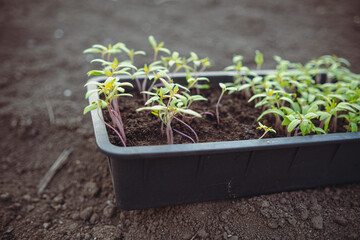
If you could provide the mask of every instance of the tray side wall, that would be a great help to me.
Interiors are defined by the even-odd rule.
[[[243,197],[254,195],[286,191],[332,184],[360,181],[360,159],[358,153],[359,141],[332,144],[325,144],[317,146],[292,147],[267,150],[241,151],[225,154],[206,154],[182,157],[182,156],[168,158],[168,157],[136,159],[122,159],[110,158],[114,186],[117,203],[121,208],[129,210],[134,209],[141,209],[223,199]]]

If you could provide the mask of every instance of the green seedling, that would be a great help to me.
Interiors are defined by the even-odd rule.
[[[318,106],[315,104],[310,105],[312,106],[307,105],[302,108],[304,109],[297,109],[297,112],[292,109],[287,107],[282,107],[282,109],[284,113],[284,119],[282,123],[283,126],[287,126],[288,137],[289,136],[290,136],[292,131],[294,130],[294,136],[298,136],[298,131],[300,130],[303,136],[310,133],[315,132],[319,134],[320,133],[326,133],[323,129],[316,127],[312,121],[312,119],[317,119],[320,117],[318,109]]]
[[[187,61],[185,57],[180,57],[180,55],[178,52],[174,51],[169,57],[165,57],[161,56],[161,60],[164,67],[168,69],[169,73],[171,73],[171,76],[174,76],[175,73],[182,69],[186,70],[186,71],[190,68],[187,64]]]
[[[92,47],[85,50],[84,51],[83,53],[100,53],[102,59],[105,59],[106,54],[107,56],[107,61],[110,61],[110,58],[112,54],[122,53],[121,52],[121,47],[125,46],[124,45],[124,44],[120,42],[112,46],[110,43],[107,48],[106,46],[100,44],[96,44],[92,46]]]
[[[324,131],[327,132],[328,130],[331,119],[333,119],[333,127],[335,132],[336,132],[337,120],[337,116],[339,112],[347,111],[355,113],[356,111],[352,106],[350,103],[343,101],[345,100],[344,96],[336,94],[328,94],[327,96],[323,95],[319,95],[320,97],[324,99],[325,100],[318,100],[315,102],[319,105],[323,105],[325,109],[324,110],[324,111],[319,112],[320,116],[320,121],[322,121],[322,125],[324,126]]]
[[[273,57],[277,63],[275,73],[263,77],[256,74],[243,65],[243,56],[234,54],[232,65],[224,69],[235,72],[233,82],[219,84],[222,90],[216,105],[217,124],[220,125],[219,109],[221,100],[226,91],[230,94],[238,92],[250,102],[255,102],[254,106],[262,108],[264,112],[259,116],[258,121],[267,114],[276,118],[275,129],[281,129],[281,125],[285,126],[289,135],[304,135],[314,133],[327,133],[331,129],[336,131],[337,118],[343,118],[347,131],[358,131],[360,108],[360,75],[352,73],[348,68],[350,64],[347,60],[333,55],[326,55],[312,60],[303,65],[299,63],[293,63],[278,56]],[[199,117],[210,112],[196,113],[189,109],[193,101],[206,100],[199,93],[200,89],[209,88],[209,79],[200,76],[202,72],[211,66],[208,58],[200,58],[193,51],[188,58],[180,56],[178,52],[164,48],[164,42],[157,43],[153,36],[149,36],[149,42],[153,49],[153,61],[137,70],[134,59],[138,55],[146,55],[145,51],[137,51],[127,48],[122,42],[106,46],[97,43],[83,52],[102,55],[90,62],[102,64],[102,69],[89,71],[88,75],[103,75],[108,78],[103,85],[98,85],[98,90],[92,91],[101,94],[102,98],[86,107],[84,113],[95,109],[108,108],[113,124],[105,123],[118,134],[124,146],[126,141],[123,124],[118,109],[118,96],[130,96],[122,90],[131,83],[119,84],[118,75],[128,75],[135,79],[138,89],[143,95],[146,106],[137,111],[148,110],[158,116],[162,123],[161,129],[166,125],[166,133],[169,143],[173,143],[173,133],[178,133],[194,142],[198,142],[197,133],[182,119]],[[180,70],[186,71],[187,87],[172,82],[172,77]],[[193,138],[173,128],[171,124],[175,120],[190,130],[194,136]],[[258,70],[262,67],[264,60],[263,54],[256,49],[254,59]],[[123,52],[127,54],[127,59],[123,60],[113,56]],[[266,133],[271,130],[259,123],[260,127]],[[197,95],[189,95],[192,89],[196,89]],[[139,75],[145,77],[141,85]],[[167,55],[159,56],[161,52]],[[91,91],[86,97],[91,96]]]
[[[320,133],[327,133],[330,123],[336,132],[337,119],[339,114],[348,122],[347,129],[353,131],[357,128],[356,117],[360,110],[360,77],[356,74],[351,73],[349,69],[345,68],[350,64],[344,59],[338,58],[335,56],[326,55],[317,59],[312,60],[304,65],[292,63],[277,56],[274,57],[278,64],[276,73],[268,75],[264,80],[263,88],[263,92],[253,95],[249,100],[250,102],[257,99],[262,99],[254,105],[257,107],[263,106],[264,110],[258,119],[261,119],[264,115],[271,114],[275,116],[277,120],[276,128],[281,117],[283,119],[282,124],[286,126],[289,134],[293,131],[296,136],[300,130],[303,134],[308,134],[313,132]],[[326,76],[325,83],[319,84],[321,74]],[[317,108],[316,112],[308,113],[309,108],[312,109]],[[319,126],[314,125],[320,121]],[[319,121],[312,121],[317,118]]]
[[[88,72],[88,76],[97,75],[104,75],[108,77],[110,77],[116,75],[126,75],[131,76],[131,72],[130,74],[129,71],[130,69],[134,70],[138,69],[136,67],[127,61],[121,62],[118,61],[116,57],[112,62],[103,60],[104,59],[95,59],[90,62],[92,63],[97,62],[101,63],[104,67],[103,70],[92,70]]]
[[[229,95],[231,91],[236,91],[236,88],[232,87],[228,87],[223,83],[219,83],[219,85],[222,90],[216,105],[216,111],[217,123],[219,127],[220,125],[219,108],[220,102],[223,96],[226,91],[229,91]]]
[[[200,94],[200,89],[208,89],[210,85],[206,84],[199,84],[199,82],[204,81],[209,81],[209,79],[203,77],[199,78],[199,74],[211,66],[209,59],[207,58],[200,59],[196,53],[192,52],[190,52],[190,56],[186,61],[187,65],[183,65],[186,70],[188,77],[187,75],[188,87],[191,88],[195,88],[197,94]],[[189,72],[190,74],[191,72],[191,78],[190,76]],[[189,65],[192,63],[192,66]]]
[[[145,56],[146,54],[145,52],[140,50],[136,51],[133,49],[129,49],[124,45],[120,47],[128,56],[130,60],[131,65],[134,65],[135,63],[135,56],[137,55],[141,55]],[[141,90],[141,86],[139,81],[137,77],[135,77],[135,79],[137,86],[139,90],[140,92]],[[136,73],[135,72],[135,69],[132,69],[132,74]]]
[[[135,78],[138,76],[145,76],[143,81],[142,84],[141,91],[142,89],[143,97],[145,102],[147,101],[149,96],[146,92],[147,88],[147,81],[150,80],[154,80],[149,89],[149,91],[151,91],[153,86],[159,78],[159,74],[161,76],[166,74],[167,73],[167,69],[161,65],[161,61],[155,61],[149,65],[145,64],[143,68],[140,68],[137,72],[133,74],[133,78]]]
[[[164,43],[165,42],[160,42],[158,45],[157,42],[153,36],[149,36],[148,40],[154,51],[154,55],[153,62],[157,61],[158,56],[159,52],[163,52],[169,55],[171,54],[170,50],[166,48],[163,47]]]
[[[258,118],[258,120],[263,116],[269,113],[274,113],[283,106],[285,106],[285,103],[289,104],[293,107],[294,103],[292,99],[294,96],[293,94],[289,94],[287,93],[283,90],[265,89],[265,91],[266,92],[253,95],[249,100],[249,102],[259,98],[263,99],[256,104],[255,103],[255,107],[262,107],[264,111],[263,111],[262,115]],[[279,114],[275,114],[276,123],[275,124],[276,128],[280,128],[281,122],[281,118],[280,120]]]
[[[188,63],[193,63],[192,69],[192,72],[196,73],[201,72],[202,72],[211,66],[209,59],[207,58],[200,59],[196,53],[194,52],[190,52],[190,56],[187,60]]]
[[[147,105],[155,103],[155,105],[148,107],[143,107],[136,110],[137,111],[142,111],[146,110],[151,111],[153,115],[157,116],[161,121],[161,126],[162,132],[164,124],[166,127],[166,133],[168,144],[174,144],[174,132],[178,133],[183,136],[188,138],[194,143],[199,141],[198,137],[195,131],[187,124],[178,117],[188,115],[201,118],[201,114],[189,109],[191,102],[201,100],[206,100],[202,96],[198,96],[194,98],[189,98],[189,95],[182,94],[178,91],[181,89],[185,91],[190,91],[184,87],[179,84],[172,83],[172,81],[169,82],[161,77],[160,80],[164,86],[157,89],[156,93],[152,92],[145,92],[151,96],[153,96],[144,104]],[[173,128],[171,123],[175,120],[182,124],[186,127],[194,134],[195,140],[188,135]]]
[[[298,64],[296,63],[291,63],[290,61],[282,59],[280,56],[274,56],[274,59],[277,63],[276,69],[281,72],[287,71],[291,69],[297,68],[298,66]]]
[[[229,87],[235,87],[236,89],[229,92],[230,93],[237,91],[241,92],[245,97],[246,99],[250,98],[252,94],[260,93],[262,90],[263,86],[263,78],[259,76],[255,73],[251,71],[248,67],[244,66],[242,62],[244,58],[240,55],[235,55],[233,58],[233,65],[229,66],[224,69],[226,71],[235,71],[234,80],[232,83],[226,83],[225,85]]]
[[[103,120],[106,125],[112,129],[113,129],[120,139],[124,147],[126,147],[126,138],[124,128],[124,126],[119,108],[118,101],[118,97],[128,96],[132,97],[132,95],[125,92],[125,86],[129,87],[133,87],[132,83],[124,82],[119,82],[119,78],[113,77],[108,77],[106,81],[102,83],[98,82],[89,82],[84,86],[92,85],[96,85],[98,89],[88,91],[85,97],[87,100],[92,94],[96,93],[103,96],[103,98],[93,102],[85,108],[83,114],[85,114],[91,111],[96,109],[107,108],[111,119],[113,124],[118,128],[118,131],[113,127],[109,124]]]
[[[255,52],[256,56],[255,54],[255,59],[254,59],[257,66],[258,71],[261,67],[264,61],[263,56],[263,54],[258,50],[256,50]]]
[[[187,71],[186,78],[188,84],[187,88],[190,89],[194,88],[199,89],[208,89],[211,87],[207,84],[199,84],[199,82],[209,82],[210,80],[208,78],[204,77],[194,77],[189,73],[191,72]]]
[[[269,132],[271,132],[276,133],[276,132],[272,127],[268,127],[264,125],[260,122],[258,122],[259,126],[258,128],[257,126],[257,129],[262,130],[264,130],[264,133],[262,135],[259,139],[261,139]]]
[[[352,132],[357,132],[359,128],[358,126],[360,125],[360,114],[359,110],[357,113],[349,112],[346,114],[342,114],[337,117],[339,118],[343,118],[347,120],[348,122],[349,123],[345,126],[347,130],[347,131]]]

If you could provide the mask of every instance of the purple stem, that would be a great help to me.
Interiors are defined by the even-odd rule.
[[[116,112],[114,110],[110,109],[109,110],[110,116],[113,121],[113,122],[118,128],[120,132],[120,133],[125,141],[126,141],[125,133],[123,127],[123,126],[119,120],[119,117],[118,117]]]
[[[114,98],[112,101],[113,106],[113,110],[116,112],[119,119],[121,125],[123,125],[123,124],[120,112],[118,103],[117,98]]]
[[[164,84],[162,83],[158,83],[153,86],[154,87],[160,87],[158,86],[163,87],[164,87]]]
[[[219,112],[219,104],[222,97],[225,91],[223,89],[222,92],[218,100],[216,107],[216,112],[218,127],[220,125]]]
[[[125,148],[126,146],[126,145],[123,139],[118,131],[109,124],[104,121],[102,122],[106,123],[104,124],[113,130],[119,137],[121,141],[124,146]]]
[[[104,121],[101,117],[99,113],[99,112],[98,110],[98,114],[99,118],[103,121],[102,122],[116,133],[120,139],[124,147],[126,147],[126,145],[123,139],[118,131],[109,124]]]
[[[140,82],[139,81],[137,77],[135,77],[135,79],[139,92],[141,92],[142,91]]]
[[[187,124],[183,121],[179,119],[176,117],[173,118],[175,119],[186,126],[187,127],[192,131],[196,138],[196,142],[200,142],[199,141],[198,137],[195,131]]]
[[[187,135],[175,129],[172,130],[174,131],[185,137],[186,137],[192,141],[194,143],[195,143],[194,139]]]
[[[171,127],[171,121],[168,121],[166,129],[167,138],[168,140],[168,144],[172,144],[174,143],[173,140],[173,131]]]
[[[149,92],[152,90],[156,81],[155,82],[154,80],[148,89]]]
[[[203,115],[207,115],[214,116],[214,114],[210,112],[203,112],[199,114]]]
[[[135,81],[137,85],[139,92],[141,92],[142,91],[140,82],[137,77],[135,77]],[[135,72],[134,68],[133,70],[132,68],[132,74],[136,73]],[[132,60],[132,64],[135,64],[133,62]]]
[[[148,76],[146,74],[144,81],[143,79],[142,89],[144,92],[146,88],[146,84],[147,82]],[[144,93],[143,96],[144,102],[148,101],[147,100],[147,94]]]
[[[109,108],[108,106],[109,113],[111,118],[113,122],[118,128],[125,142],[126,142],[126,138],[123,126],[124,126],[122,120],[120,112],[118,105],[117,98],[114,98],[112,101],[112,106],[111,104]]]

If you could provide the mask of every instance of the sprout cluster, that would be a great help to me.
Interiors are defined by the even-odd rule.
[[[234,82],[225,84],[228,87],[234,87],[249,99],[249,102],[254,102],[256,108],[262,108],[263,111],[258,120],[269,114],[276,119],[275,129],[281,129],[281,126],[285,126],[288,136],[301,134],[304,135],[312,133],[323,134],[327,133],[331,130],[336,133],[337,119],[344,118],[347,123],[346,127],[348,131],[357,132],[360,121],[360,75],[351,72],[348,68],[350,65],[348,61],[333,55],[326,55],[310,61],[304,65],[297,63],[292,63],[277,56],[273,57],[277,63],[276,72],[265,76],[260,76],[241,65],[242,59],[241,55],[233,57],[233,65],[225,69],[228,70],[236,70],[236,76]],[[258,57],[257,65],[262,62],[262,58]]]
[[[254,71],[243,65],[243,55],[234,55],[232,64],[224,69],[233,72],[234,77],[232,82],[220,83],[221,92],[216,105],[215,111],[218,127],[220,123],[220,102],[226,92],[230,94],[236,93],[254,104],[255,108],[262,108],[262,114],[258,117],[258,121],[266,117],[275,121],[274,129],[286,131],[288,136],[312,134],[325,134],[329,132],[336,132],[336,128],[338,119],[344,119],[348,131],[357,132],[360,122],[360,75],[352,73],[348,68],[350,64],[347,60],[333,55],[326,55],[310,61],[303,65],[299,63],[293,63],[278,56],[273,57],[277,64],[276,71],[267,75],[259,75],[259,71]],[[84,114],[90,111],[107,108],[112,122],[103,122],[117,134],[124,147],[126,143],[125,127],[121,117],[118,97],[132,97],[125,89],[134,87],[132,83],[121,81],[119,76],[124,75],[131,76],[143,98],[144,106],[135,111],[149,111],[161,121],[161,131],[166,134],[168,144],[174,144],[174,133],[180,134],[195,143],[200,141],[196,131],[183,120],[187,118],[201,118],[203,114],[214,115],[210,112],[199,113],[191,109],[191,104],[196,101],[207,101],[200,93],[201,90],[210,88],[209,79],[202,76],[203,72],[211,66],[208,58],[199,58],[196,53],[191,52],[189,57],[180,56],[179,52],[171,51],[164,47],[164,42],[158,43],[152,35],[148,39],[153,51],[152,62],[145,64],[139,68],[135,66],[135,57],[139,55],[146,55],[145,51],[130,49],[122,42],[106,46],[95,44],[83,53],[100,54],[100,58],[93,59],[91,63],[99,63],[103,66],[101,70],[92,70],[88,72],[88,76],[97,75],[106,76],[106,80],[102,82],[90,82],[85,85],[96,84],[97,89],[87,92],[86,98],[97,92],[102,98],[84,108]],[[264,59],[263,54],[256,49],[254,59],[257,70],[263,65]],[[186,84],[175,83],[173,78],[178,71],[186,72]],[[262,138],[269,132],[277,133],[272,127],[268,127],[259,121],[259,129],[264,131]],[[175,121],[191,131],[190,136],[173,127]],[[121,61],[116,57],[121,53],[127,56],[125,60]]]
[[[134,65],[136,55],[146,55],[145,51],[137,51],[127,48],[125,44],[120,42],[114,45],[103,46],[97,43],[83,52],[85,53],[100,54],[100,58],[96,58],[90,62],[95,63],[101,63],[104,69],[98,70],[92,70],[88,72],[88,76],[99,75],[108,77],[103,83],[95,82],[89,82],[85,86],[92,84],[97,85],[97,89],[87,92],[86,97],[87,98],[96,93],[103,97],[95,102],[93,102],[84,109],[84,114],[93,110],[98,110],[102,108],[107,108],[113,124],[103,122],[117,134],[124,146],[126,146],[126,138],[124,128],[124,124],[121,117],[118,98],[132,95],[126,92],[125,87],[133,87],[132,83],[120,81],[119,75],[126,75],[131,76],[143,98],[145,106],[136,110],[139,111],[149,110],[160,119],[162,132],[166,125],[165,131],[169,144],[174,144],[174,138],[173,137],[175,132],[189,139],[194,143],[199,141],[198,137],[195,131],[181,119],[188,116],[202,118],[201,114],[190,109],[191,103],[195,101],[208,100],[200,95],[200,89],[204,89],[209,88],[209,85],[202,83],[210,80],[199,75],[211,65],[208,58],[200,59],[196,53],[191,52],[189,58],[181,57],[177,51],[172,52],[164,46],[164,42],[157,43],[154,37],[150,35],[149,42],[153,49],[153,61],[139,68]],[[184,86],[178,83],[174,83],[172,76],[180,70],[184,70],[187,74],[186,78],[188,85]],[[176,121],[190,129],[194,136],[192,137],[172,127],[172,121]],[[120,61],[114,56],[124,52],[126,53],[128,59]],[[191,95],[190,89],[195,89],[197,95]],[[167,55],[160,57],[160,53]],[[142,82],[138,79],[142,77]]]

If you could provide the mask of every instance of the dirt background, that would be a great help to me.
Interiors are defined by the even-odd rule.
[[[209,56],[213,65],[212,70],[220,70],[229,65],[233,54],[243,54],[249,67],[253,67],[254,50],[260,49],[265,55],[264,69],[274,67],[273,55],[279,55],[289,60],[302,62],[324,54],[336,54],[349,60],[353,71],[360,73],[360,0],[329,1],[293,0],[260,1],[214,0],[184,1],[168,0],[136,1],[104,0],[50,1],[0,0],[0,132],[2,136],[0,150],[0,235],[3,239],[232,239],[360,239],[360,184],[356,183],[238,199],[145,210],[123,211],[115,207],[114,196],[106,159],[96,148],[90,117],[82,115],[82,109],[86,105],[84,84],[87,78],[85,74],[90,68],[89,62],[92,58],[81,53],[84,49],[96,43],[106,44],[121,41],[136,49],[150,50],[147,38],[150,34],[165,42],[165,46],[186,55],[193,50],[201,57]],[[66,164],[55,176],[42,194],[37,194],[37,184],[62,151],[74,147]],[[51,104],[56,120],[50,123],[46,103]]]

